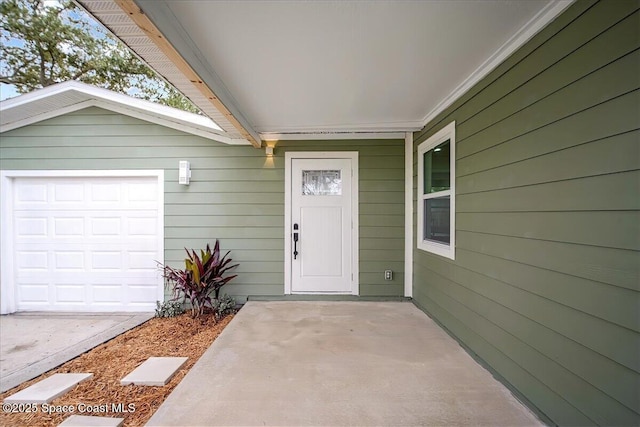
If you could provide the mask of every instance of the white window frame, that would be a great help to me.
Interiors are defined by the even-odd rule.
[[[418,146],[417,152],[418,160],[418,178],[417,209],[418,213],[417,218],[417,236],[416,240],[418,249],[448,258],[454,260],[455,258],[455,144],[455,121],[453,121]],[[424,154],[447,140],[450,140],[450,189],[426,194],[424,194]],[[446,244],[424,239],[424,222],[425,218],[424,205],[424,201],[428,199],[441,197],[450,196],[450,244]]]

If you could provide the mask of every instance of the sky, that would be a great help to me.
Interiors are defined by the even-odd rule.
[[[0,83],[0,100],[4,100],[10,98],[12,98],[19,95],[19,94],[16,89],[15,86],[2,83]]]
[[[19,95],[19,94],[14,85],[4,84],[6,83],[0,83],[0,100],[3,100],[14,97]],[[14,39],[10,39],[7,43],[7,45],[11,45],[16,46],[22,43],[20,40]]]

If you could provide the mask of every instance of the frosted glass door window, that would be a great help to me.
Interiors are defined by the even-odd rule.
[[[329,196],[342,195],[342,189],[341,170],[302,170],[302,195]]]

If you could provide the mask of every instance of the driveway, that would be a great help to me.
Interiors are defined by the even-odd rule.
[[[449,336],[428,317],[411,303],[350,302],[255,302],[249,301],[149,420],[148,426],[198,426],[317,425],[330,426],[451,425],[534,426],[543,424],[487,371],[477,363]]]
[[[0,316],[0,393],[56,367],[98,345],[144,322],[153,316],[153,313],[76,314],[49,313],[20,313]]]

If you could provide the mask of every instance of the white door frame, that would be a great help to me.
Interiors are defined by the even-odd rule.
[[[352,192],[351,196],[352,210],[352,227],[351,231],[352,249],[352,266],[351,295],[359,295],[359,248],[358,197],[359,193],[358,186],[358,152],[337,151],[339,152],[289,152],[285,153],[285,203],[284,246],[284,294],[288,295],[292,293],[292,266],[291,262],[292,252],[292,233],[291,210],[292,201],[291,188],[292,159],[350,159],[352,166]]]
[[[158,182],[158,244],[158,251],[161,256],[157,261],[164,263],[164,170],[2,170],[0,174],[0,218],[2,218],[0,232],[0,314],[8,314],[16,311],[13,252],[14,248],[13,235],[13,190],[15,178],[49,177],[53,178],[70,177],[103,177],[107,178],[130,177],[149,177],[156,178]],[[164,301],[164,283],[162,277],[158,275],[157,300]]]

